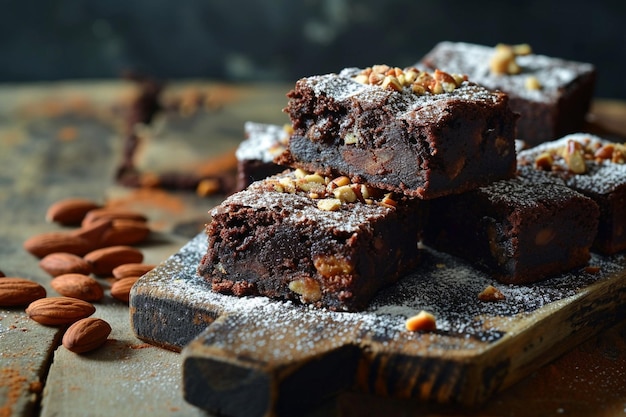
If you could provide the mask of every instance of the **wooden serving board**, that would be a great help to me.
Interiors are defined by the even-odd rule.
[[[497,284],[485,274],[453,257],[424,248],[423,264],[399,283],[382,291],[366,311],[357,313],[338,313],[260,297],[240,298],[214,293],[195,270],[206,249],[206,236],[201,233],[160,266],[140,279],[131,292],[131,320],[134,333],[142,340],[174,350],[183,350],[183,384],[185,399],[196,406],[228,416],[293,415],[343,390],[354,389],[375,395],[474,406],[542,366],[607,326],[626,308],[626,258],[622,255],[611,257],[593,256],[589,264],[601,267],[597,274],[579,270],[535,285],[513,286]],[[405,319],[421,310],[431,311],[437,318],[438,330],[431,333],[408,332],[404,327]],[[499,302],[481,302],[477,296],[489,283],[498,287],[507,298]]]

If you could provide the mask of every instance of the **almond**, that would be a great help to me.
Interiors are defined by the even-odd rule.
[[[88,253],[83,258],[92,265],[94,274],[102,276],[111,275],[114,268],[121,265],[129,263],[139,263],[143,261],[143,254],[139,249],[129,246],[119,245],[121,246],[114,246],[98,249]]]
[[[93,222],[76,230],[72,232],[72,235],[77,236],[86,240],[92,245],[92,249],[103,247],[101,243],[103,237],[105,233],[113,227],[112,221],[109,219],[102,219]]]
[[[111,286],[110,292],[112,297],[124,302],[128,303],[129,302],[131,287],[137,282],[140,277],[127,277],[114,282]]]
[[[51,205],[46,212],[46,220],[50,222],[55,222],[64,225],[80,225],[86,214],[90,211],[101,207],[101,205],[91,200],[84,198],[68,198],[59,201]]]
[[[67,349],[75,353],[83,353],[94,350],[104,344],[112,330],[109,323],[99,318],[84,318],[73,323],[66,331],[62,340],[62,345]]]
[[[136,263],[127,263],[119,266],[113,269],[112,273],[115,279],[120,279],[129,277],[133,277],[142,276],[156,267],[152,264]]]
[[[5,272],[0,271],[0,277],[4,277],[7,276],[3,273]]]
[[[36,300],[46,296],[46,291],[44,287],[36,282],[24,278],[16,277],[3,277],[0,281],[0,306],[4,307],[13,306],[27,305]]]
[[[58,252],[47,255],[39,261],[39,267],[54,277],[62,274],[75,273],[89,275],[92,271],[92,266],[80,256],[71,253],[63,252]]]
[[[146,240],[150,233],[150,230],[145,221],[141,221],[125,219],[114,219],[112,222],[112,227],[103,234],[99,245],[103,247],[122,245],[132,245],[140,243]]]
[[[141,213],[135,211],[129,210],[110,208],[106,208],[95,209],[88,212],[85,216],[82,222],[83,227],[88,225],[96,221],[104,219],[111,220],[117,220],[121,219],[138,221],[143,222],[147,222],[147,217]]]
[[[33,302],[26,308],[26,312],[30,318],[41,324],[46,325],[55,326],[69,324],[73,323],[80,319],[85,318],[91,315],[95,312],[95,308],[91,303],[71,297],[49,297],[37,300]]]
[[[24,249],[37,257],[42,258],[52,253],[59,252],[66,252],[81,256],[94,249],[94,244],[88,240],[72,233],[64,232],[48,232],[36,235],[26,240],[23,244]]]
[[[77,273],[69,273],[67,274],[59,275],[50,282],[52,288],[62,296],[71,297],[87,301],[98,301],[104,296],[102,287],[98,281],[93,278],[83,274]]]

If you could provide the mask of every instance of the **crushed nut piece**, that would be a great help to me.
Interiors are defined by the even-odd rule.
[[[334,198],[325,198],[327,199],[322,199],[318,201],[317,205],[318,209],[326,211],[334,211],[338,210],[341,206],[341,200]]]
[[[427,332],[436,330],[436,319],[434,315],[423,310],[416,315],[411,317],[406,320],[405,325],[406,329],[413,332],[418,331],[425,331]]]
[[[531,90],[538,90],[542,89],[542,85],[541,84],[537,78],[533,76],[531,76],[527,78],[526,77],[525,84],[526,89]]]
[[[491,72],[496,75],[512,75],[521,73],[521,69],[515,60],[517,56],[528,55],[532,52],[532,48],[527,44],[512,45],[502,44],[498,44],[495,48],[494,53],[489,63]]]
[[[494,302],[501,301],[506,299],[505,295],[498,289],[492,285],[488,285],[478,296],[480,301],[489,302]]]

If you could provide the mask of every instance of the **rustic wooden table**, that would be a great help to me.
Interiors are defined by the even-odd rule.
[[[22,243],[32,235],[62,228],[43,219],[48,205],[64,197],[84,196],[105,203],[144,212],[149,218],[152,234],[149,240],[140,246],[148,263],[160,263],[201,231],[208,218],[207,211],[224,196],[200,196],[190,191],[130,188],[119,185],[113,177],[123,155],[125,113],[137,89],[133,83],[121,82],[81,82],[0,86],[0,270],[7,275],[34,279],[44,285],[51,296],[50,276],[39,268],[38,260],[23,249]],[[59,345],[63,329],[43,326],[29,319],[21,308],[0,309],[0,417],[17,416],[204,416],[209,414],[186,403],[182,395],[179,354],[149,345],[135,338],[130,328],[128,306],[106,294],[94,316],[107,320],[114,328],[105,346],[89,354],[75,355]],[[540,415],[611,416],[626,415],[626,317],[604,331],[495,397],[477,411],[373,398],[356,393],[346,393],[333,402],[304,414],[352,416],[365,415],[494,415],[533,416]],[[242,138],[244,120],[284,124],[286,117],[281,111],[289,85],[230,85],[207,82],[189,82],[168,84],[163,96],[178,104],[159,114],[149,127],[144,127],[137,162],[139,168],[158,172],[212,170],[208,162],[222,163]],[[591,116],[590,128],[607,136],[626,138],[626,103],[596,99]],[[100,279],[106,288],[108,280]]]

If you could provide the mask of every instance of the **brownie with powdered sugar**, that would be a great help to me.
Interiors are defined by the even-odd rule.
[[[502,180],[470,192],[428,201],[428,215],[425,221],[424,242],[434,248],[463,258],[488,272],[500,282],[510,284],[523,284],[542,280],[586,265],[590,258],[590,249],[597,230],[599,208],[594,201],[567,187],[560,181],[532,168],[520,167],[517,178]]]
[[[197,270],[210,284],[214,291],[239,296],[258,295],[294,301],[338,311],[356,311],[364,309],[379,289],[396,281],[419,263],[420,211],[421,200],[392,195],[367,185],[352,182],[346,177],[330,178],[296,169],[252,183],[248,188],[232,195],[211,211],[212,221],[207,227],[208,249]]]
[[[515,124],[518,116],[509,109],[507,95],[500,92],[492,92],[457,75],[437,71],[430,73],[411,68],[391,68],[385,65],[378,65],[364,69],[348,68],[337,73],[307,77],[299,80],[288,96],[287,112],[292,122],[293,130],[287,151],[276,159],[282,164],[330,175],[345,175],[356,181],[409,196],[427,199],[470,190],[497,180],[513,176],[515,169]]]
[[[490,89],[502,91],[509,95],[511,108],[522,115],[517,125],[517,139],[521,139],[532,145],[558,138],[566,134],[581,130],[593,96],[596,78],[596,69],[592,64],[562,59],[533,53],[529,45],[499,45],[493,47],[462,42],[446,42],[438,44],[420,60],[417,66],[425,69],[437,69],[465,74],[473,81]]]
[[[613,254],[626,250],[626,144],[613,142],[594,135],[583,133],[575,133],[519,152],[517,164],[533,167],[561,180],[569,187],[593,199],[600,208],[600,215],[597,236],[594,243],[594,250],[604,254]]]
[[[283,152],[287,145],[291,129],[290,126],[281,126],[273,124],[263,123],[249,121],[244,124],[244,132],[245,138],[239,145],[236,150],[237,166],[237,191],[244,189],[253,182],[277,174],[286,169],[286,167],[274,163],[274,158]]]

